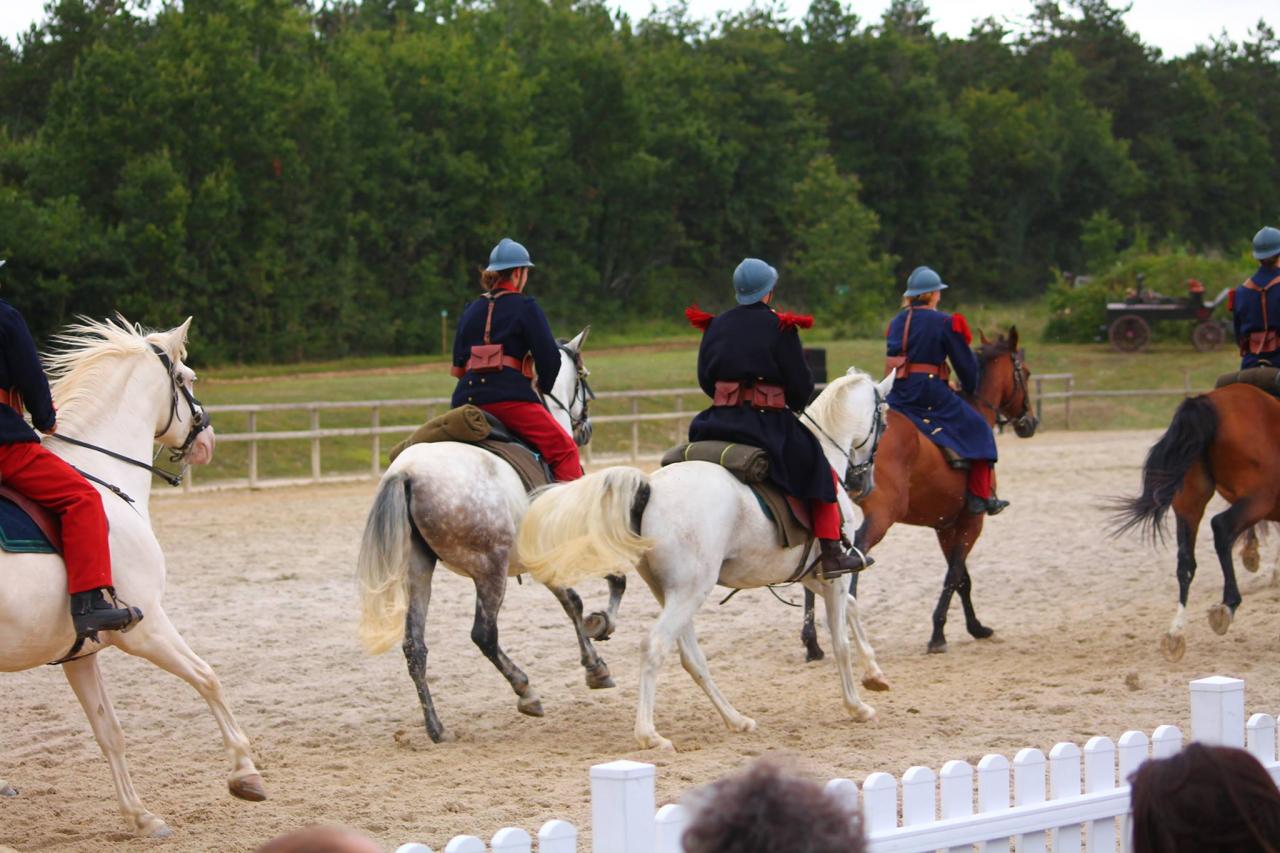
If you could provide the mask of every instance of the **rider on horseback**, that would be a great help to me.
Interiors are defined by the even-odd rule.
[[[814,535],[821,541],[822,569],[826,577],[862,570],[875,562],[869,557],[846,553],[841,545],[841,517],[835,494],[840,480],[827,461],[817,439],[795,417],[809,402],[815,384],[804,358],[797,327],[810,328],[813,318],[775,312],[769,305],[777,279],[776,269],[760,260],[748,257],[734,271],[733,282],[739,306],[715,317],[692,308],[685,312],[693,324],[704,330],[697,366],[699,384],[714,404],[693,418],[689,431],[689,441],[721,440],[759,447],[769,452],[769,479],[787,494],[810,502]]]
[[[921,265],[909,275],[903,310],[890,322],[887,331],[887,370],[896,370],[897,378],[887,399],[890,407],[906,416],[935,444],[953,451],[961,458],[970,460],[966,509],[971,513],[996,515],[1009,504],[994,497],[993,464],[998,456],[992,429],[977,410],[965,404],[948,383],[951,362],[964,393],[974,394],[979,378],[979,363],[970,346],[972,338],[966,319],[960,314],[950,315],[937,310],[942,290],[948,287],[934,270]]]
[[[1253,239],[1253,255],[1260,263],[1260,268],[1231,294],[1234,328],[1242,359],[1241,370],[1261,366],[1280,367],[1280,337],[1276,334],[1280,326],[1280,233],[1280,229],[1268,226],[1259,230]]]
[[[7,302],[0,300],[0,433],[0,482],[59,516],[72,619],[77,637],[91,637],[98,631],[126,630],[143,617],[140,610],[118,604],[112,583],[107,521],[99,493],[73,467],[46,449],[22,415],[24,405],[30,410],[34,426],[47,435],[56,431],[56,415],[48,382],[39,360],[32,337],[21,313]]]
[[[498,418],[507,428],[536,449],[549,464],[557,481],[576,480],[583,475],[576,443],[548,411],[539,396],[551,393],[561,366],[560,348],[542,311],[533,298],[523,295],[532,261],[524,246],[505,237],[491,252],[489,264],[482,272],[483,295],[464,309],[455,335],[452,374],[459,379],[452,397],[452,406],[475,405]]]

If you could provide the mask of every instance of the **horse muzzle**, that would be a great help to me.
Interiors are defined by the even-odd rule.
[[[1028,412],[1014,421],[1013,426],[1016,435],[1021,438],[1029,438],[1035,435],[1039,422],[1035,415]]]
[[[216,441],[216,437],[212,426],[208,426],[198,434],[185,455],[185,461],[191,464],[198,465],[209,464],[213,460]]]

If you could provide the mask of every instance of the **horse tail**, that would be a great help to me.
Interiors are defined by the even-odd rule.
[[[586,578],[622,575],[635,567],[653,543],[639,534],[641,519],[650,494],[649,478],[643,473],[631,467],[611,467],[571,482],[553,486],[536,493],[519,527],[516,544],[518,563],[540,583],[559,588],[569,587]]]
[[[361,602],[361,615],[358,631],[361,642],[369,654],[380,654],[402,641],[408,604],[407,578],[413,541],[408,494],[410,486],[407,474],[402,471],[384,478],[368,515],[357,561],[357,578]]]
[[[1189,397],[1178,407],[1166,432],[1149,451],[1142,471],[1142,491],[1136,498],[1122,498],[1115,503],[1114,536],[1136,527],[1156,542],[1164,539],[1163,521],[1188,472],[1197,461],[1203,461],[1209,475],[1207,454],[1215,439],[1218,425],[1218,414],[1208,396]]]

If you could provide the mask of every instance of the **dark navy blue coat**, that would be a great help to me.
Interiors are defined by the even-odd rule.
[[[1268,323],[1264,326],[1262,306],[1263,294],[1242,285],[1236,288],[1233,295],[1233,320],[1236,339],[1243,349],[1247,348],[1247,338],[1251,333],[1265,331],[1269,325],[1270,330],[1280,330],[1280,283],[1266,292]],[[1241,370],[1266,364],[1280,368],[1280,350],[1256,354],[1245,352],[1242,356]],[[1280,268],[1261,266],[1250,279],[1257,287],[1264,287],[1280,275]]]
[[[806,406],[814,388],[814,381],[805,360],[796,327],[782,324],[778,315],[763,302],[733,308],[709,321],[701,343],[697,369],[699,386],[713,399],[717,380],[782,385],[789,410],[765,410],[744,406],[707,408],[692,420],[689,431],[689,441],[723,440],[763,448],[770,456],[770,480],[786,493],[797,498],[833,502],[836,498],[831,468],[816,438],[795,415]]]
[[[560,351],[546,317],[534,299],[518,292],[497,298],[491,327],[490,342],[503,344],[505,356],[523,359],[526,354],[532,353],[537,375],[537,387],[545,394],[552,390],[561,366]],[[504,367],[501,371],[481,374],[466,372],[459,380],[452,397],[452,406],[522,401],[541,403],[530,381],[514,368]],[[488,300],[482,297],[467,305],[460,318],[453,347],[453,365],[465,369],[472,345],[483,345]]]
[[[20,312],[5,301],[0,300],[0,388],[18,391],[37,428],[47,430],[54,426],[56,418],[48,383],[27,325]],[[21,442],[36,442],[40,439],[18,412],[8,406],[0,405],[0,445]]]
[[[891,408],[905,415],[935,444],[951,448],[964,459],[996,461],[997,451],[992,429],[978,412],[951,389],[947,381],[933,374],[915,373],[895,381],[887,401]],[[979,364],[970,346],[963,322],[953,323],[952,314],[918,307],[903,310],[890,322],[887,332],[887,356],[902,355],[902,338],[909,310],[913,315],[907,346],[908,361],[919,364],[941,364],[948,360],[963,390],[971,394],[976,390],[979,374]]]

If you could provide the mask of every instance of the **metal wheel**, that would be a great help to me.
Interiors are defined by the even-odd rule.
[[[1150,328],[1146,321],[1137,315],[1130,314],[1122,316],[1113,321],[1108,330],[1108,338],[1115,349],[1124,352],[1133,352],[1142,349],[1150,339]]]
[[[1214,350],[1224,342],[1226,336],[1224,328],[1220,323],[1213,321],[1204,321],[1196,324],[1192,329],[1191,338],[1194,347],[1197,351],[1204,352]]]

